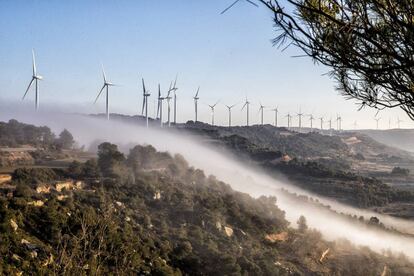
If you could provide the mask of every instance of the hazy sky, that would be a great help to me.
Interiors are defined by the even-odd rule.
[[[323,74],[329,70],[321,66],[315,66],[309,58],[291,58],[299,52],[292,48],[283,52],[272,46],[271,40],[274,36],[271,14],[263,8],[257,8],[245,2],[241,2],[223,16],[219,14],[232,0],[216,0],[196,1],[192,0],[78,1],[58,1],[2,0],[0,6],[0,100],[20,101],[31,77],[31,48],[36,50],[38,73],[45,77],[40,84],[41,96],[41,105],[76,105],[77,111],[104,112],[104,96],[93,106],[93,101],[102,85],[101,61],[104,65],[108,78],[119,86],[110,90],[110,112],[136,114],[142,105],[140,78],[144,77],[152,94],[150,101],[150,114],[153,115],[156,88],[159,81],[164,91],[178,72],[179,122],[194,118],[194,108],[192,98],[198,86],[201,86],[200,95],[199,116],[201,120],[210,122],[210,112],[207,105],[221,100],[216,110],[216,123],[227,124],[227,111],[223,104],[240,103],[233,111],[233,123],[245,124],[245,114],[240,109],[246,96],[252,101],[250,122],[255,123],[259,121],[259,102],[269,106],[280,106],[280,124],[286,124],[285,114],[298,112],[300,107],[304,113],[313,113],[315,117],[335,117],[338,112],[344,117],[343,128],[353,128],[353,123],[357,119],[359,128],[375,127],[375,110],[367,109],[357,113],[357,106],[351,101],[345,101],[334,89],[335,83]],[[390,117],[394,128],[398,116],[403,120],[402,127],[414,127],[413,123],[399,110],[381,112],[380,128],[387,128]],[[265,123],[273,123],[274,116],[271,111],[265,111]],[[32,90],[23,104],[33,106],[34,94]],[[309,125],[307,117],[303,124]]]

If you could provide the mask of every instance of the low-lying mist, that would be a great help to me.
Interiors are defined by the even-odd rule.
[[[361,215],[366,217],[375,216],[382,222],[403,232],[414,233],[414,222],[395,218],[369,211],[353,208],[306,192],[290,184],[282,178],[278,179],[273,178],[260,169],[254,167],[245,160],[237,160],[231,153],[209,146],[198,140],[199,137],[180,133],[176,130],[146,128],[117,121],[108,121],[101,119],[92,118],[82,115],[73,115],[55,111],[33,113],[17,107],[8,105],[0,108],[0,121],[6,121],[16,119],[22,122],[38,125],[46,125],[56,132],[60,131],[64,128],[68,129],[79,143],[87,147],[98,140],[111,142],[119,145],[140,144],[151,144],[158,150],[181,154],[186,158],[190,165],[200,169],[231,185],[233,189],[247,193],[254,197],[265,195],[273,195],[277,197],[277,205],[286,212],[286,217],[294,226],[300,215],[304,215],[307,219],[309,226],[319,230],[325,238],[331,240],[345,238],[357,245],[367,246],[378,252],[389,249],[394,252],[401,252],[414,259],[414,238],[407,237],[378,229],[368,228],[362,225],[351,221],[324,208],[311,207],[281,193],[280,188],[319,199],[321,203],[330,205],[333,210],[350,214]]]

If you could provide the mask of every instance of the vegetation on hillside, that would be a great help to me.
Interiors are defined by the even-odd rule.
[[[180,156],[156,151],[152,146],[135,146],[126,156],[117,150],[117,146],[109,143],[101,143],[98,150],[98,159],[82,163],[75,162],[66,170],[36,169],[20,169],[15,171],[11,185],[1,188],[0,205],[0,274],[15,274],[21,272],[32,274],[101,275],[111,274],[128,275],[132,274],[149,275],[379,275],[386,269],[398,275],[409,275],[414,273],[414,267],[404,256],[382,255],[374,253],[367,248],[355,248],[347,241],[325,242],[317,231],[309,228],[304,217],[298,218],[298,230],[290,228],[283,211],[278,208],[276,197],[262,197],[254,199],[245,194],[234,191],[227,185],[191,166]]]

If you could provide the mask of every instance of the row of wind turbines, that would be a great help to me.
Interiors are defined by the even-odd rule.
[[[158,90],[156,120],[160,121],[160,126],[164,127],[163,114],[163,102],[167,100],[167,116],[166,125],[171,126],[171,123],[177,124],[177,76],[174,82],[171,82],[165,96],[162,96],[161,85],[158,83]],[[322,117],[315,118],[313,114],[305,114],[300,109],[298,113],[289,113],[283,118],[287,118],[287,128],[293,127],[293,119],[298,117],[298,128],[302,130],[303,124],[303,119],[308,117],[309,126],[306,127],[314,130],[314,121],[319,119],[319,128],[321,131],[325,129],[326,124],[329,124],[327,130],[333,130],[333,122],[336,123],[336,130],[342,131],[342,117],[338,114],[335,119],[330,118],[329,120]],[[32,49],[32,77],[22,99],[24,100],[30,89],[34,84],[35,88],[35,110],[37,111],[39,107],[39,100],[40,96],[39,81],[44,78],[37,73],[35,53]],[[108,121],[110,116],[109,109],[109,87],[118,86],[108,80],[102,64],[103,84],[94,102],[95,104],[105,90],[105,97],[106,117]],[[149,127],[149,114],[148,105],[151,94],[145,85],[145,81],[142,77],[142,82],[143,102],[141,111],[141,115],[145,117],[146,126]],[[246,126],[250,126],[250,106],[253,104],[246,98],[241,109],[246,111]],[[194,110],[195,114],[194,121],[198,123],[198,109],[200,88],[199,86],[193,98],[194,102]],[[218,101],[213,104],[208,104],[211,111],[211,125],[215,126],[215,110],[220,101]],[[228,126],[232,127],[232,109],[239,104],[233,104],[231,105],[223,105],[227,108],[228,114]],[[258,111],[260,115],[260,124],[264,126],[264,111],[270,107],[264,106],[261,102]],[[274,126],[279,127],[279,108],[276,107],[269,110],[274,112]],[[171,119],[171,100],[173,100],[173,122]],[[381,118],[374,117],[378,129]],[[398,118],[397,123],[399,129],[402,121]],[[389,119],[389,128],[391,128],[391,119]],[[354,129],[358,126],[355,120]]]

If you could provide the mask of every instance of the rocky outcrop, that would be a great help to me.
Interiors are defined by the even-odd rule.
[[[12,178],[10,174],[0,174],[0,184],[6,183],[10,182]]]
[[[10,219],[10,225],[16,233],[16,230],[17,232],[18,227],[17,223],[12,219]]]
[[[280,241],[287,241],[289,237],[288,233],[286,232],[281,232],[279,233],[269,234],[265,236],[265,239],[270,242],[272,243]]]
[[[34,158],[26,151],[6,151],[0,150],[0,167],[9,167],[25,165],[33,165],[35,162]]]

